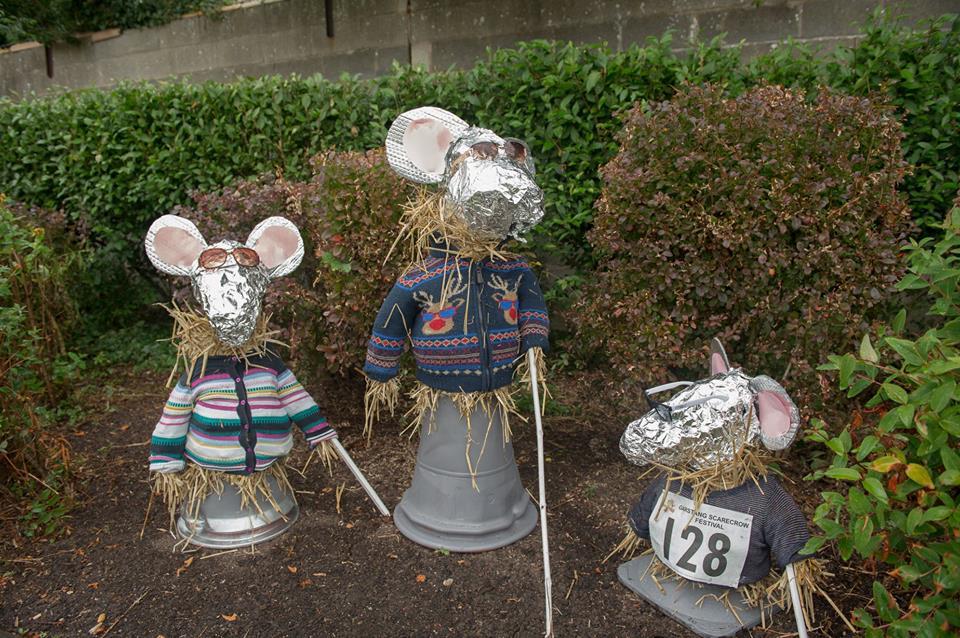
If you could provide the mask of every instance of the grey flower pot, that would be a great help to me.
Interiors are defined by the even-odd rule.
[[[537,511],[520,480],[511,443],[503,444],[502,413],[498,407],[491,419],[479,407],[471,416],[473,442],[470,453],[478,489],[473,487],[466,459],[467,423],[451,400],[442,396],[437,405],[435,423],[432,432],[428,432],[429,412],[422,416],[420,431],[421,438],[413,480],[393,514],[398,531],[411,540],[427,547],[458,552],[481,552],[505,546],[525,537],[537,526]],[[480,454],[488,422],[492,423],[484,452]]]
[[[181,537],[191,544],[209,548],[228,549],[248,546],[275,538],[289,529],[298,518],[299,510],[294,495],[283,490],[272,475],[267,480],[274,500],[279,507],[279,512],[264,495],[258,493],[257,502],[259,509],[251,503],[242,508],[240,492],[233,486],[225,482],[222,494],[210,493],[200,505],[199,514],[195,519],[190,516],[190,501],[183,503],[177,522],[177,530]]]
[[[621,565],[618,569],[618,576],[621,583],[655,606],[663,613],[684,625],[699,636],[714,638],[733,636],[743,629],[754,627],[762,621],[760,609],[748,605],[740,594],[724,587],[674,579],[653,580],[648,573],[653,554],[646,554]],[[736,616],[722,603],[715,598],[730,591],[730,599],[736,610]],[[768,619],[774,610],[767,609],[766,613]]]

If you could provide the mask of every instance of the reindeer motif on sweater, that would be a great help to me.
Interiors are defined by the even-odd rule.
[[[510,384],[515,361],[533,346],[548,350],[549,321],[543,296],[535,275],[526,262],[519,260],[495,260],[451,259],[438,252],[420,265],[414,266],[399,278],[378,313],[369,342],[364,372],[374,380],[384,382],[397,376],[400,359],[409,337],[415,358],[417,379],[429,387],[450,392],[488,392]]]

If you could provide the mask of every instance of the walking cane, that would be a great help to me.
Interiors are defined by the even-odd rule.
[[[807,638],[807,633],[801,605],[801,600],[798,586],[796,582],[796,574],[792,563],[786,566],[786,570],[794,614],[798,632],[799,638]]]
[[[546,499],[544,465],[544,451],[543,432],[535,355],[532,348],[527,351],[532,391],[537,436],[538,456],[539,505],[542,543],[544,575],[545,615],[545,638],[553,637],[552,620],[552,582],[550,568],[546,510]]]
[[[339,455],[344,462],[383,516],[391,516],[390,512],[366,478],[354,462],[338,438],[333,438],[331,442]]]

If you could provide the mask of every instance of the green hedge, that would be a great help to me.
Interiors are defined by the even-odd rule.
[[[6,47],[18,42],[36,40],[46,44],[74,39],[76,33],[118,27],[126,29],[166,24],[192,11],[212,11],[227,3],[227,0],[36,0],[5,0],[0,6],[0,47]]]
[[[368,80],[271,77],[230,83],[129,85],[107,92],[92,90],[16,103],[0,101],[0,190],[12,198],[51,208],[61,208],[119,251],[132,254],[150,219],[188,201],[190,190],[214,190],[237,179],[280,169],[290,178],[307,177],[307,158],[324,149],[361,150],[382,146],[387,125],[402,110],[424,104],[438,104],[480,124],[527,139],[535,153],[548,204],[548,216],[539,240],[546,251],[559,251],[576,264],[591,263],[584,237],[600,187],[598,169],[618,151],[614,135],[622,126],[617,116],[638,101],[667,100],[682,83],[721,83],[733,94],[767,80],[808,88],[821,82],[855,94],[881,90],[905,113],[905,150],[914,172],[906,186],[916,214],[923,223],[941,218],[956,187],[960,152],[960,24],[951,16],[922,32],[913,32],[881,19],[869,24],[861,44],[816,59],[802,47],[789,44],[749,64],[742,64],[737,49],[722,49],[716,41],[684,54],[673,53],[669,36],[613,54],[608,47],[534,42],[495,52],[471,70],[430,73],[399,66],[388,76]]]

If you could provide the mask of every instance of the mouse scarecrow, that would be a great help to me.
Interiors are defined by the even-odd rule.
[[[800,552],[810,537],[805,516],[769,468],[770,452],[787,449],[800,429],[800,413],[784,389],[769,376],[748,377],[742,370],[731,367],[720,341],[712,340],[709,377],[700,381],[670,383],[643,391],[651,410],[626,428],[620,442],[621,451],[632,464],[651,465],[660,471],[628,515],[628,535],[615,550],[630,558],[642,543],[649,543],[653,550],[621,566],[618,572],[623,583],[702,636],[726,636],[763,621],[774,609],[793,607],[802,634],[811,620],[813,592],[826,596],[820,585],[824,562]],[[782,573],[772,572],[774,564]]]
[[[290,274],[301,262],[304,250],[299,230],[284,217],[271,217],[257,224],[244,243],[225,239],[209,246],[195,225],[182,217],[165,214],[152,224],[145,239],[146,254],[157,269],[169,275],[188,277],[200,310],[169,308],[175,324],[172,339],[177,349],[177,365],[171,375],[171,382],[182,364],[183,369],[152,435],[149,462],[155,491],[168,504],[172,522],[178,507],[181,515],[175,524],[182,538],[194,544],[210,547],[238,547],[268,540],[287,530],[298,516],[298,507],[285,470],[285,459],[293,445],[292,426],[300,430],[314,453],[329,467],[336,453],[355,469],[319,407],[271,346],[278,345],[267,326],[269,318],[262,311],[262,300],[271,280]]]
[[[399,531],[412,540],[425,546],[465,552],[486,550],[507,545],[529,534],[536,525],[537,514],[520,480],[513,454],[509,416],[518,413],[510,388],[519,364],[530,351],[542,381],[543,352],[548,348],[549,319],[538,281],[528,264],[505,247],[509,240],[518,240],[543,217],[543,193],[536,183],[533,159],[525,142],[470,125],[449,112],[433,107],[422,107],[400,114],[389,129],[386,142],[388,163],[400,176],[424,186],[406,207],[397,241],[408,246],[411,263],[386,297],[373,325],[364,370],[368,383],[366,406],[368,432],[384,406],[392,412],[398,400],[400,359],[409,343],[416,366],[413,406],[409,413],[411,434],[419,429],[420,443],[413,480],[393,515]]]

